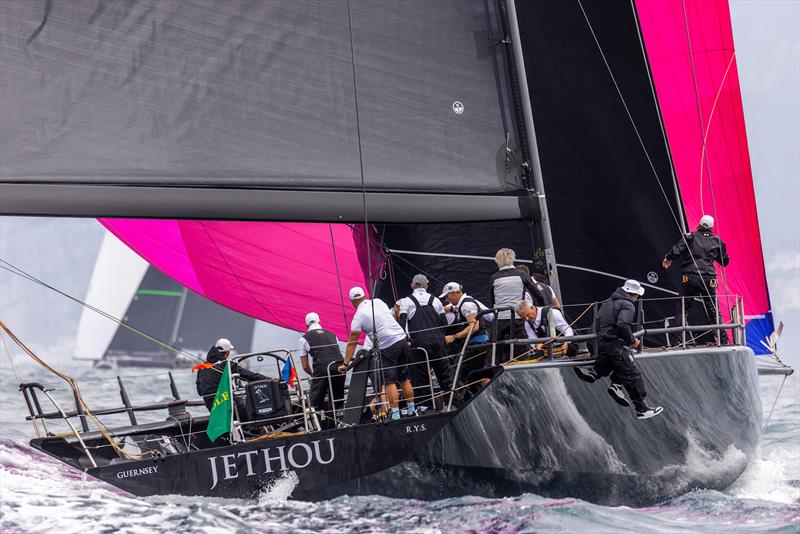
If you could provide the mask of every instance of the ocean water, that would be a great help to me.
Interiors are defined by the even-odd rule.
[[[298,502],[290,499],[296,480],[289,474],[254,501],[175,496],[138,498],[90,478],[30,448],[26,443],[33,435],[32,426],[24,420],[26,409],[16,388],[14,375],[5,360],[0,370],[0,531],[7,532],[342,532],[616,532],[800,532],[800,382],[796,375],[787,379],[763,439],[759,458],[725,492],[698,490],[648,508],[606,507],[575,499],[551,499],[531,494],[501,499],[465,497],[433,501],[400,500],[375,496],[343,497],[321,502]],[[120,404],[113,371],[100,371],[70,361],[61,367],[78,380],[90,405],[103,407]],[[166,375],[133,370],[126,386],[134,403],[169,398]],[[67,389],[38,368],[17,358],[17,371],[24,380],[38,380],[56,386],[55,395],[67,402]],[[762,377],[760,386],[766,419],[783,377]],[[185,397],[193,391],[190,373],[178,372],[175,377]]]

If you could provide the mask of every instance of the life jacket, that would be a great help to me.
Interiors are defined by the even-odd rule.
[[[475,304],[479,312],[486,308],[474,298],[467,296],[462,299],[457,308],[457,313],[455,322],[461,323],[465,323],[467,320],[465,316],[462,312],[462,308],[465,303],[470,302]],[[479,324],[478,331],[473,333],[470,337],[474,338],[481,335],[486,335],[486,320],[484,315],[479,320]],[[462,325],[462,329],[467,325]]]
[[[313,371],[315,376],[319,373],[323,374],[327,374],[327,367],[330,363],[342,360],[341,354],[336,336],[330,331],[323,329],[313,329],[303,335],[310,348],[309,353],[312,358]]]
[[[416,307],[414,316],[408,320],[408,327],[412,343],[417,345],[430,342],[439,343],[443,343],[444,339],[444,334],[443,327],[440,315],[434,308],[432,304],[434,298],[431,294],[427,303],[422,305],[412,293],[409,297]]]
[[[539,338],[543,338],[550,337],[549,318],[549,313],[551,309],[551,306],[545,306],[539,309],[540,322],[538,328],[535,328],[536,336]]]

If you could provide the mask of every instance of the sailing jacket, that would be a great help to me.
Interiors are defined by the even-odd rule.
[[[212,347],[209,351],[206,360],[214,366],[199,369],[196,380],[196,386],[198,394],[202,396],[207,408],[210,410],[212,404],[227,360],[224,356],[216,347]],[[247,381],[252,381],[265,379],[266,377],[258,373],[252,372],[239,366],[237,362],[231,362],[230,374],[238,374],[243,379]]]
[[[510,266],[501,268],[490,277],[491,294],[490,307],[510,306],[515,308],[518,302],[523,299],[530,300],[537,306],[552,305],[552,300],[546,292],[540,290],[530,276]],[[511,311],[502,311],[497,314],[497,319],[502,320],[512,319]],[[515,311],[513,317],[519,318]]]
[[[636,308],[631,296],[620,287],[613,292],[610,298],[602,303],[598,312],[598,336],[601,341],[610,342],[621,340],[628,346],[634,342],[633,330],[635,323]]]
[[[729,262],[725,243],[711,231],[700,226],[696,231],[687,234],[672,247],[665,257],[671,261],[677,258],[681,258],[681,264],[682,274],[688,275],[699,274],[705,277],[716,277],[717,273],[714,266],[714,261],[725,267]]]

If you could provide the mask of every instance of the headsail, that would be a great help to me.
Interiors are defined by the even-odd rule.
[[[347,298],[347,290],[354,285],[369,288],[363,227],[333,224],[107,219],[102,219],[102,223],[123,242],[156,267],[195,292],[228,308],[269,323],[300,331],[305,330],[304,317],[311,310],[326,318],[325,326],[342,339],[346,339],[353,310]],[[379,277],[383,260],[379,249],[371,251],[373,277]]]
[[[732,260],[730,266],[720,270],[720,294],[736,294],[744,296],[745,312],[749,320],[747,331],[749,345],[757,355],[769,352],[761,342],[768,340],[774,329],[769,300],[757,213],[728,2],[724,0],[707,0],[695,2],[636,0],[637,11],[676,173],[690,231],[704,213],[715,217],[715,230],[726,243]],[[733,302],[721,295],[720,308],[725,316]]]

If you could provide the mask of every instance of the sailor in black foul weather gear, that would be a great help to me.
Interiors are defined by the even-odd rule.
[[[505,248],[497,251],[495,260],[499,270],[490,277],[491,295],[490,308],[508,306],[514,309],[520,299],[528,300],[537,306],[552,305],[550,297],[538,288],[530,276],[516,269],[514,263],[516,259],[515,251]],[[496,318],[497,325],[493,325],[492,333],[496,332],[496,337],[493,342],[509,339],[513,337],[517,338],[524,334],[524,323],[514,310],[499,311]],[[511,350],[510,346],[505,344],[499,344],[496,350],[496,363],[503,363],[509,359]]]
[[[553,327],[553,332],[558,336],[574,336],[574,331],[564,318],[562,313],[558,308],[549,306],[539,307],[531,305],[527,300],[520,300],[517,306],[517,312],[524,321],[525,333],[528,338],[544,338],[551,337],[551,322]],[[554,343],[553,349],[554,355],[572,357],[577,355],[577,344],[569,342]],[[544,349],[542,343],[532,347],[535,352],[535,356],[541,356]]]
[[[445,341],[445,328],[447,324],[444,308],[440,300],[427,292],[429,283],[426,275],[418,274],[412,278],[412,295],[398,300],[400,326],[409,332],[412,348],[410,355],[409,368],[410,378],[415,389],[415,395],[419,405],[433,407],[433,401],[430,394],[430,378],[428,363],[436,375],[441,390],[446,391],[452,389],[452,373],[447,356]]]
[[[340,409],[343,401],[346,376],[338,372],[338,367],[343,361],[336,336],[321,326],[318,314],[311,312],[304,317],[308,332],[299,338],[298,345],[298,351],[303,369],[312,377],[309,394],[309,403],[315,410],[327,412]],[[313,359],[309,365],[309,355]],[[327,394],[328,402],[324,401]]]
[[[206,407],[210,410],[213,403],[226,362],[230,352],[234,347],[228,339],[220,338],[210,349],[207,354],[206,363],[194,367],[197,372],[196,385],[197,393],[202,397]],[[248,381],[264,380],[265,376],[240,367],[236,362],[231,362],[230,374],[238,374],[241,379]],[[240,409],[240,417],[245,413]]]
[[[666,255],[662,263],[664,268],[668,269],[674,260],[680,258],[681,262],[682,281],[680,294],[684,299],[685,312],[687,316],[694,303],[695,297],[699,297],[703,303],[707,322],[704,324],[717,324],[719,320],[716,294],[718,285],[717,273],[714,264],[717,263],[724,267],[728,265],[729,261],[725,243],[711,231],[715,222],[712,216],[704,215],[701,219],[696,231],[687,234],[678,241]],[[681,322],[681,304],[679,301],[676,307],[676,316]]]
[[[627,391],[635,406],[637,419],[645,419],[658,415],[664,409],[660,407],[650,408],[645,401],[646,393],[645,385],[633,355],[633,349],[639,348],[640,340],[633,336],[636,311],[635,303],[644,293],[644,289],[637,280],[627,280],[623,286],[616,289],[609,299],[602,303],[598,312],[598,352],[595,366],[589,370],[574,366],[575,373],[583,380],[592,383],[599,377],[610,376],[612,383],[608,390],[613,399],[622,406],[630,405],[623,392],[622,387]]]

